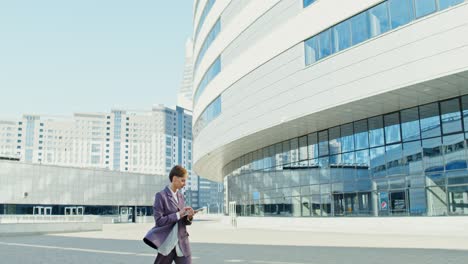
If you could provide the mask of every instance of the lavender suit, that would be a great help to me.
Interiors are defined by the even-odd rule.
[[[162,245],[170,233],[176,222],[178,222],[178,239],[180,248],[186,260],[182,263],[191,263],[191,252],[188,237],[189,235],[186,230],[186,225],[190,225],[192,223],[187,218],[187,216],[183,217],[178,220],[176,213],[184,209],[185,203],[183,195],[178,191],[177,194],[178,204],[175,200],[169,187],[167,187],[156,194],[153,209],[153,213],[155,221],[155,226],[148,232],[143,240],[148,245],[156,249]],[[174,254],[171,254],[165,257],[159,254],[157,260],[161,258],[173,258],[176,250],[173,250]],[[171,261],[166,263],[172,263],[172,259]]]

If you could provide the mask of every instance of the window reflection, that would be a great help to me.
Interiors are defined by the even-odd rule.
[[[343,152],[353,151],[354,149],[354,144],[353,129],[353,125],[351,122],[350,124],[342,125],[341,128],[341,139],[340,139],[342,151]]]
[[[319,147],[319,156],[325,156],[329,154],[328,143],[328,131],[326,130],[318,133]]]
[[[387,2],[384,2],[380,4],[370,9],[369,8],[368,14],[369,12],[369,17],[370,33],[371,37],[377,36],[388,31],[390,28],[388,15],[387,8]]]
[[[369,139],[370,147],[374,147],[383,145],[384,143],[384,136],[383,123],[382,116],[376,116],[378,117],[369,118]]]
[[[423,17],[436,11],[436,5],[435,0],[414,0],[415,12],[417,18]]]
[[[394,113],[392,114],[386,115],[384,116],[385,128],[385,140],[386,144],[389,144],[401,141],[400,132],[400,126],[399,113]]]
[[[462,209],[465,205],[463,191],[457,192],[455,187],[468,185],[468,170],[465,134],[461,118],[467,117],[468,96],[433,103],[346,124],[284,141],[246,154],[227,164],[223,171],[229,182],[229,199],[238,201],[241,206],[239,210],[248,215],[261,215],[269,213],[272,215],[303,216],[392,215],[396,214],[411,215],[434,215],[463,214]],[[371,204],[379,199],[379,194],[386,194],[390,207],[388,211],[382,211]]]
[[[352,36],[352,45],[355,45],[362,42],[366,40],[371,36],[369,36],[368,19],[368,14],[366,11],[355,16],[350,19]]]
[[[410,141],[420,139],[420,134],[419,115],[418,108],[416,107],[414,108],[408,109],[401,111],[401,123],[402,137],[403,141]]]
[[[459,132],[462,130],[461,117],[459,100],[458,98],[450,100],[441,102],[440,105],[441,110],[442,128],[444,134]]]
[[[367,148],[369,147],[368,131],[367,120],[362,120],[354,123],[354,129],[355,133],[354,138],[355,136],[355,142],[356,150]]]
[[[330,154],[335,154],[343,152],[341,151],[340,132],[340,127],[329,128],[329,148]]]
[[[388,3],[391,20],[391,25],[393,29],[406,24],[410,22],[414,19],[412,1],[410,0],[389,0]]]
[[[425,105],[419,107],[420,117],[421,134],[422,138],[427,138],[436,136],[440,136],[441,132],[440,131],[440,126],[439,107],[437,103],[434,103]]]
[[[347,20],[337,25],[332,28],[332,52],[334,53],[345,49],[351,46],[351,25],[349,20]]]

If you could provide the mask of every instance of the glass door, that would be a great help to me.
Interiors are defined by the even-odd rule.
[[[391,191],[389,194],[390,209],[391,215],[407,215],[409,206],[408,205],[407,192],[406,190],[403,190],[399,191]]]

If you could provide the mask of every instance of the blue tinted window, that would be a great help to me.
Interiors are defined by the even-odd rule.
[[[216,38],[221,29],[221,24],[219,18],[218,20],[213,27],[210,32],[207,36],[204,42],[196,60],[195,65],[194,71],[196,71],[198,68],[199,63],[200,63],[211,44]]]
[[[400,130],[400,124],[399,115],[398,113],[394,113],[389,115],[384,116],[385,130],[385,144],[389,144],[401,141]]]
[[[324,156],[329,154],[328,147],[328,131],[326,130],[318,133],[319,147],[319,154],[320,156]]]
[[[412,0],[389,0],[388,3],[391,20],[391,27],[394,28],[404,25],[410,22],[414,19],[412,4]]]
[[[446,134],[450,133],[459,132],[462,130],[461,117],[460,109],[459,100],[458,98],[447,101],[444,101],[440,103],[441,112],[442,126],[443,133]]]
[[[200,131],[201,130],[209,123],[221,114],[221,98],[219,95],[203,112],[198,119],[195,124],[193,129],[194,137],[196,137]]]
[[[340,129],[339,127],[329,128],[329,148],[330,154],[334,154],[341,153],[340,131]]]
[[[367,148],[369,147],[368,132],[367,120],[362,120],[354,123],[354,127],[355,147],[356,150]]]
[[[463,0],[438,0],[439,4],[439,10],[442,10],[447,8],[451,6],[458,5],[456,4],[462,3],[465,1]]]
[[[417,107],[409,109],[403,110],[402,110],[400,114],[401,114],[401,121],[402,137],[403,141],[410,141],[420,139],[419,113]]]
[[[387,2],[384,2],[372,8],[368,11],[370,29],[370,33],[371,37],[377,36],[388,31],[390,28],[388,13]]]
[[[319,43],[319,59],[325,58],[331,54],[331,47],[330,30],[326,30],[318,35]]]
[[[337,25],[332,28],[332,52],[334,53],[345,49],[351,46],[351,29],[350,22],[351,21],[347,20]]]
[[[309,159],[316,158],[318,157],[318,146],[317,133],[312,133],[308,135],[308,155]]]
[[[312,63],[316,62],[319,58],[319,51],[317,37],[313,37],[305,41],[305,61],[306,65],[312,64]]]
[[[357,151],[356,152],[356,162],[358,166],[368,166],[369,164],[369,152],[366,148],[365,150]]]
[[[204,21],[215,2],[215,0],[207,0],[199,20],[195,33],[194,37],[194,41],[196,41],[198,34],[200,30],[203,25]]]
[[[362,42],[368,39],[369,37],[369,27],[368,23],[367,12],[362,13],[355,16],[350,19],[351,24],[352,38],[352,44],[354,45]]]
[[[440,136],[441,132],[440,131],[440,125],[439,112],[438,103],[427,104],[429,105],[420,106],[419,109],[420,116],[421,134],[422,138],[434,137],[435,136]]]
[[[384,144],[384,133],[382,116],[379,116],[371,118],[368,119],[369,127],[369,141],[370,147],[380,146]]]
[[[445,171],[453,170],[457,170],[466,169],[467,165],[466,162],[466,158],[464,142],[464,137],[462,133],[453,135],[444,136],[443,141],[444,148],[445,164]]]
[[[315,2],[317,0],[303,0],[303,6],[304,8]]]
[[[351,122],[350,124],[342,125],[341,128],[341,144],[342,152],[354,151],[354,144],[353,129],[353,125]]]
[[[432,13],[436,11],[436,5],[435,0],[414,0],[416,18],[419,18],[427,15]]]
[[[370,149],[370,168],[372,176],[376,177],[380,177],[385,176],[385,148],[383,147],[377,147],[379,148],[374,148]]]
[[[221,62],[219,56],[207,71],[200,82],[194,96],[194,101],[197,102],[199,97],[200,97],[204,90],[211,80],[217,76],[217,75],[221,70]]]

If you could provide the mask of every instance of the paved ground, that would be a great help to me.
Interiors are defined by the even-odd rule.
[[[360,263],[364,264],[395,263],[427,264],[450,263],[465,263],[468,258],[468,251],[420,249],[370,248],[334,247],[282,246],[192,243],[193,257],[193,264],[246,263],[295,264]],[[0,238],[0,249],[1,263],[46,263],[50,264],[71,263],[101,264],[106,263],[152,263],[154,259],[154,251],[139,241],[131,240],[120,240],[51,236],[28,236],[26,237],[16,237]]]
[[[214,218],[206,218],[195,222],[189,230],[194,264],[240,263],[301,264],[356,263],[363,264],[396,263],[427,264],[450,263],[466,263],[468,256],[468,250],[451,250],[461,242],[466,249],[466,236],[414,235],[408,236],[385,234],[381,235],[373,234],[340,233],[309,231],[295,231],[242,228],[233,228]],[[89,232],[65,234],[7,237],[0,237],[0,263],[69,263],[73,264],[116,263],[153,263],[156,252],[144,244],[140,239],[152,224],[114,224],[104,226],[103,232]],[[463,234],[468,230],[460,230]]]

